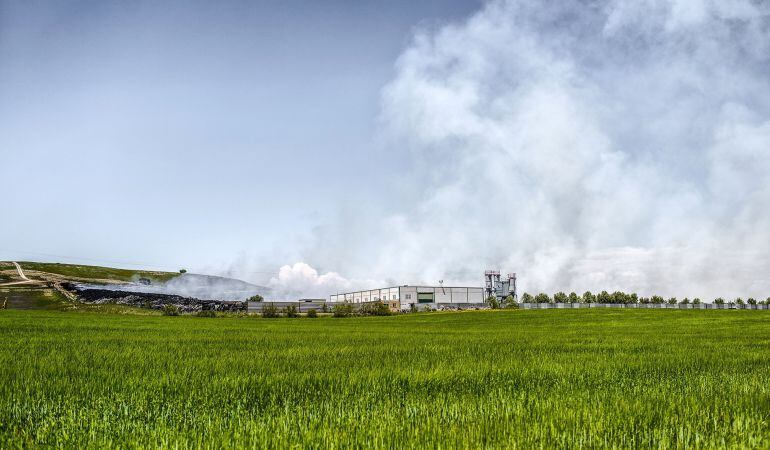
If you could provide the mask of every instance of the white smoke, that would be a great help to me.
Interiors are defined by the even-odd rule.
[[[465,22],[419,31],[397,62],[395,79],[383,90],[382,120],[391,146],[408,146],[412,160],[406,181],[401,173],[393,179],[411,190],[403,195],[401,211],[375,217],[365,214],[337,226],[319,228],[318,244],[307,251],[310,261],[327,261],[336,250],[352,256],[336,263],[341,274],[411,282],[435,282],[440,279],[479,286],[484,268],[518,271],[523,289],[534,291],[622,289],[647,294],[694,296],[770,296],[770,25],[768,4],[750,1],[664,0],[619,0],[606,2],[509,0],[489,3]],[[313,280],[321,280],[310,268],[299,268]],[[292,280],[304,287],[301,276]]]
[[[334,272],[319,274],[317,270],[302,261],[291,265],[285,265],[281,267],[276,277],[271,278],[269,285],[271,289],[271,298],[280,299],[295,299],[299,297],[310,298],[327,298],[331,294],[348,292],[357,289],[364,289],[368,287],[381,284],[381,282],[373,280],[349,280]]]

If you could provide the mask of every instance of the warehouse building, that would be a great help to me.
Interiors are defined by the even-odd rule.
[[[433,309],[444,306],[462,308],[482,306],[485,302],[485,288],[479,287],[413,286],[405,285],[404,286],[376,289],[330,295],[330,303],[343,302],[356,304],[380,301],[387,304],[392,309],[398,309],[405,310],[410,309],[413,305],[419,309],[429,307]]]

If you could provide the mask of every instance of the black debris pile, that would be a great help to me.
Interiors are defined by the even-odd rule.
[[[80,300],[86,303],[97,304],[113,303],[138,307],[161,310],[166,305],[174,305],[182,312],[216,311],[231,312],[247,311],[247,301],[231,301],[205,300],[175,295],[111,290],[107,289],[83,288],[69,284],[64,288],[75,292]]]

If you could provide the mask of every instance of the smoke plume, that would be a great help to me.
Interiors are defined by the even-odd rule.
[[[770,296],[770,27],[770,7],[761,2],[693,0],[540,1],[512,0],[489,3],[465,22],[419,30],[396,63],[396,75],[382,93],[382,125],[388,148],[409,148],[410,169],[394,177],[403,189],[399,210],[373,217],[364,213],[318,230],[318,244],[307,250],[308,260],[328,263],[331,253],[343,250],[352,255],[334,266],[344,276],[405,282],[447,282],[479,285],[485,267],[519,272],[523,289],[533,291],[622,289],[647,294],[713,296]]]

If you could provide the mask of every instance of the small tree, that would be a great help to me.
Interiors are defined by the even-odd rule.
[[[582,299],[583,303],[594,303],[596,300],[596,296],[589,291],[587,291],[582,295]]]
[[[677,300],[676,297],[672,297],[668,299],[667,303],[671,305],[675,305],[677,304]]]
[[[296,305],[287,305],[284,309],[284,313],[287,317],[291,318],[295,318],[299,317],[298,310]]]
[[[725,300],[723,298],[719,297],[714,300],[714,304],[720,305],[724,305],[725,304]]]
[[[512,295],[508,295],[504,300],[503,305],[504,308],[513,308],[518,306],[513,296]]]
[[[261,295],[257,294],[253,295],[254,296],[249,297],[247,301],[254,302],[263,302],[264,300],[264,299]]]
[[[692,302],[694,305],[698,305],[701,304],[701,299],[696,297],[696,298],[693,299]]]
[[[628,299],[626,294],[620,291],[615,291],[611,296],[611,303],[620,304],[624,304],[628,303]]]
[[[639,299],[636,293],[633,293],[628,296],[628,303],[630,303],[635,304],[639,302]]]
[[[180,269],[179,272],[180,274],[184,274],[188,272],[187,271],[186,269]]]
[[[740,305],[742,305],[741,306],[745,304],[744,300],[742,298],[738,297],[735,301],[735,304]]]
[[[686,305],[690,303],[690,300],[686,297],[680,301],[680,304]]]
[[[580,302],[580,298],[575,292],[571,292],[568,297],[568,302],[571,303],[578,303]]]
[[[604,303],[611,303],[611,298],[610,294],[606,291],[601,291],[597,296],[596,300],[597,300],[598,303],[606,304]]]
[[[327,304],[325,302],[322,306],[322,311],[323,313],[327,313],[329,312],[329,308]]]
[[[536,303],[549,303],[551,302],[550,298],[547,294],[543,293],[540,293],[536,295],[534,299]]]
[[[530,294],[528,293],[524,293],[521,298],[521,302],[524,303],[534,303],[535,301],[534,297]]]
[[[317,311],[314,309],[309,309],[306,314],[306,317],[309,318],[317,318],[318,316]]]
[[[751,297],[749,299],[748,297],[747,303],[750,305],[757,305],[757,300]]]
[[[280,317],[279,311],[278,309],[274,304],[270,303],[263,306],[261,313],[263,318],[275,318]]]
[[[651,303],[656,304],[663,304],[664,302],[664,301],[663,297],[657,295],[653,295],[651,298]]]
[[[651,303],[651,299],[648,297],[642,297],[639,299],[639,303],[644,304],[649,304]]]
[[[499,309],[500,305],[500,304],[496,296],[492,295],[490,295],[487,299],[486,303],[488,304],[491,309]]]
[[[410,305],[410,309],[409,309],[411,313],[416,313],[418,312],[418,308],[417,308],[416,304],[412,303]]]
[[[556,303],[567,303],[568,299],[568,297],[566,293],[560,291],[560,292],[555,293],[553,299],[555,304]]]

